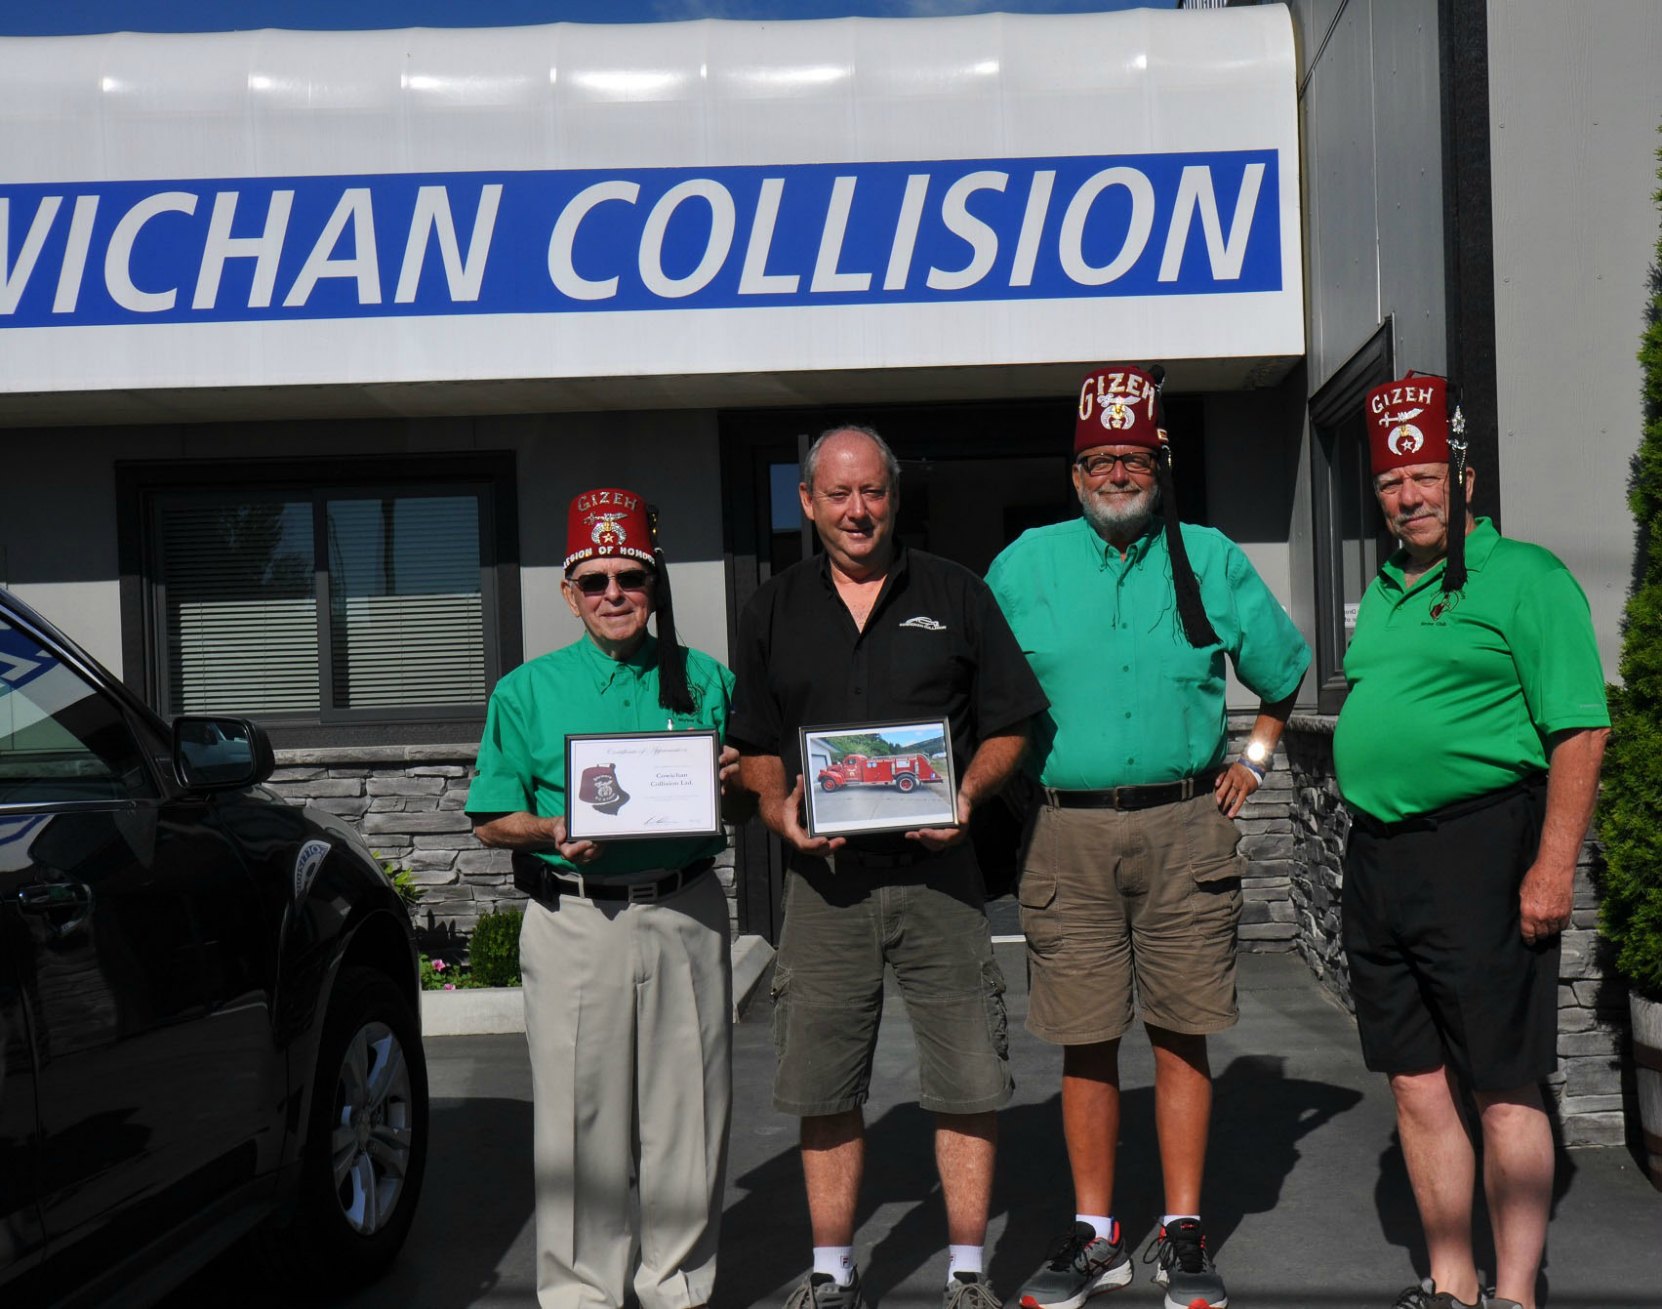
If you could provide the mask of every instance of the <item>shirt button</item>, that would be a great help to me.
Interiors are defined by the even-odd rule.
[[[1129,665],[1122,665],[1122,672],[1129,672],[1130,670]]]
[[[621,702],[624,707],[628,707],[631,705],[631,701],[629,699],[625,699]]]
[[[863,694],[863,687],[858,685],[852,687],[852,693],[857,695],[859,694]]]
[[[1124,716],[1127,720],[1131,719],[1132,715],[1131,711],[1126,711]]]

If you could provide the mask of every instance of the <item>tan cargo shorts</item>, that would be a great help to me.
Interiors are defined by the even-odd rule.
[[[1038,807],[1024,836],[1018,896],[1030,967],[1029,1030],[1056,1045],[1090,1044],[1116,1039],[1133,1025],[1135,1004],[1145,1024],[1188,1035],[1224,1030],[1238,1021],[1235,957],[1245,859],[1236,853],[1240,833],[1209,792],[1187,800],[1143,810]]]

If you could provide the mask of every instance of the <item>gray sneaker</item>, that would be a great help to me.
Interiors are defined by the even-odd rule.
[[[1469,1305],[1456,1299],[1449,1293],[1436,1291],[1434,1283],[1430,1278],[1425,1278],[1418,1285],[1405,1288],[1393,1303],[1392,1309],[1479,1309],[1479,1305]]]
[[[953,1274],[943,1294],[942,1309],[1002,1309],[1002,1303],[984,1276],[976,1273],[959,1272]]]
[[[794,1290],[783,1309],[868,1309],[861,1287],[857,1268],[851,1282],[848,1286],[840,1286],[831,1275],[813,1272]]]
[[[1098,1237],[1090,1223],[1076,1222],[1070,1233],[1060,1239],[1043,1268],[1022,1287],[1017,1302],[1021,1309],[1079,1309],[1090,1297],[1126,1286],[1133,1278],[1131,1259],[1123,1247],[1118,1223],[1114,1222],[1111,1239]]]

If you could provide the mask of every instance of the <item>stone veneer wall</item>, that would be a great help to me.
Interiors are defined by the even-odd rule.
[[[476,745],[461,744],[430,746],[385,746],[280,750],[270,787],[294,805],[310,804],[351,821],[380,859],[410,871],[424,895],[414,917],[425,949],[455,949],[463,945],[479,915],[525,899],[513,885],[510,853],[483,848],[471,833],[471,822],[463,811],[476,756]],[[717,871],[729,900],[730,929],[737,921],[732,849],[717,860]]]
[[[1298,927],[1292,899],[1295,847],[1295,837],[1290,811],[1294,787],[1284,752],[1279,749],[1262,785],[1243,807],[1235,822],[1243,833],[1239,850],[1251,863],[1243,882],[1243,911],[1239,937],[1243,949],[1255,953],[1290,952],[1297,948]],[[1234,716],[1229,723],[1229,758],[1237,759],[1248,738],[1253,720],[1251,716]]]
[[[1609,969],[1607,944],[1596,933],[1597,899],[1589,874],[1600,853],[1591,839],[1583,849],[1576,880],[1572,927],[1564,933],[1558,993],[1558,1068],[1550,1080],[1567,1145],[1618,1145],[1625,1139],[1621,1050],[1626,1026],[1626,990]],[[1296,836],[1291,875],[1292,910],[1296,916],[1297,948],[1318,978],[1347,1009],[1354,1010],[1339,934],[1343,852],[1350,822],[1338,794],[1332,757],[1332,717],[1294,716],[1284,740],[1291,794],[1290,826]]]

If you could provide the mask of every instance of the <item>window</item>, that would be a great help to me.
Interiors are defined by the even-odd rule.
[[[1366,390],[1392,378],[1391,342],[1394,323],[1389,317],[1368,344],[1341,367],[1310,401],[1317,621],[1318,710],[1336,714],[1344,699],[1343,658],[1354,630],[1359,601],[1392,547],[1383,525],[1372,489],[1366,425],[1363,413]]]
[[[236,712],[262,718],[281,738],[283,730],[393,723],[441,725],[481,718],[491,686],[518,657],[518,612],[500,599],[518,588],[511,531],[511,456],[417,461],[394,469],[370,460],[308,466],[301,484],[292,465],[124,466],[124,504],[137,522],[137,579],[146,692],[165,714]],[[284,744],[319,738],[301,729]]]
[[[0,619],[0,781],[0,805],[24,805],[148,798],[156,794],[136,741],[118,707],[24,631]]]

